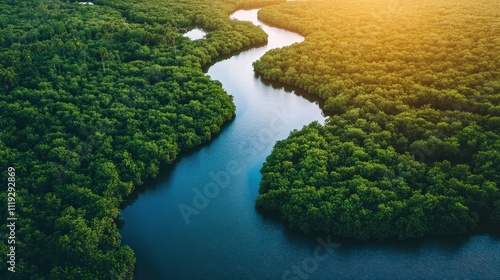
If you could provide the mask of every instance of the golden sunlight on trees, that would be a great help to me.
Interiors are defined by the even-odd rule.
[[[263,175],[256,207],[280,212],[290,225],[305,231],[325,231],[359,239],[396,237],[402,239],[438,234],[462,233],[475,227],[481,221],[499,225],[500,172],[497,152],[500,148],[500,127],[498,122],[500,101],[500,7],[497,1],[429,1],[382,0],[376,1],[313,1],[282,4],[262,9],[258,14],[263,21],[307,35],[305,41],[286,48],[271,51],[254,63],[255,71],[263,78],[278,81],[299,87],[325,100],[324,111],[332,116],[324,126],[315,123],[292,133],[289,138],[278,143],[261,170]]]

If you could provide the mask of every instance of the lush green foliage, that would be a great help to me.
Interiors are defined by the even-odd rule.
[[[234,116],[235,108],[231,97],[226,94],[219,83],[212,81],[200,69],[217,56],[267,42],[267,36],[263,31],[247,22],[229,21],[228,14],[239,6],[256,5],[280,1],[181,1],[97,0],[93,6],[54,0],[5,0],[0,2],[0,150],[1,182],[7,182],[7,166],[15,167],[17,179],[16,213],[18,217],[16,274],[7,272],[6,263],[2,261],[0,279],[126,279],[132,276],[135,258],[131,248],[121,245],[116,222],[120,219],[119,205],[137,185],[158,174],[160,165],[172,163],[180,153],[207,142]],[[179,34],[197,26],[208,30],[207,40],[190,41]],[[8,246],[2,241],[1,254],[6,255]],[[0,196],[7,202],[5,188]],[[6,213],[2,211],[1,220],[6,221]]]
[[[480,221],[500,224],[500,168],[500,42],[497,28],[500,21],[497,4],[493,1],[379,1],[313,1],[290,3],[262,9],[259,15],[264,21],[305,34],[305,42],[270,52],[253,65],[262,77],[297,86],[326,100],[323,110],[332,115],[325,125],[314,124],[292,133],[288,139],[278,143],[262,169],[263,177],[256,206],[280,212],[291,225],[305,231],[321,230],[359,239],[397,237],[402,239],[433,234],[461,233],[473,228]]]
[[[481,218],[496,223],[500,222],[494,211],[498,211],[500,170],[500,134],[491,133],[492,127],[497,127],[499,119],[491,121],[477,115],[452,112],[442,112],[428,108],[417,110],[411,110],[397,115],[373,114],[354,109],[343,115],[331,117],[325,126],[314,123],[299,131],[293,132],[289,138],[278,143],[262,169],[263,179],[256,205],[271,210],[279,210],[292,226],[305,231],[326,231],[359,239],[397,237],[401,239],[432,234],[461,233],[473,228]]]
[[[429,103],[433,108],[443,110],[456,109],[500,116],[500,98],[496,94],[500,89],[498,79],[500,72],[500,40],[497,29],[499,24],[498,7],[491,0],[473,1],[394,1],[378,0],[371,1],[314,1],[291,3],[262,9],[258,15],[264,21],[297,31],[307,36],[305,42],[270,52],[255,64],[255,70],[265,78],[296,86],[318,95],[326,101],[324,110],[335,113],[344,113],[350,107],[375,107],[386,112],[394,114],[404,111],[411,107],[420,107]]]

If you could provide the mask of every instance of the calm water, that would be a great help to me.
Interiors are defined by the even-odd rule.
[[[197,28],[195,28],[187,32],[182,36],[184,36],[192,40],[195,40],[202,39],[205,37],[206,33],[204,30]]]
[[[256,20],[257,10],[236,12],[232,17],[252,21],[263,28],[269,36],[269,46],[249,50],[217,63],[210,68],[207,74],[221,82],[228,93],[234,96],[237,112],[235,120],[210,144],[182,158],[144,191],[134,203],[123,210],[125,225],[121,231],[123,243],[131,246],[137,257],[137,279],[386,279],[500,279],[500,235],[483,233],[449,238],[433,238],[409,241],[361,242],[330,237],[325,234],[306,234],[288,229],[279,219],[255,211],[254,204],[261,178],[259,170],[275,142],[288,136],[289,132],[315,120],[323,122],[324,118],[317,104],[295,94],[263,83],[254,74],[251,64],[270,49],[303,41],[303,36],[268,26]]]

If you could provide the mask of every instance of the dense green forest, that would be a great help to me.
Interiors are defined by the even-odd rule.
[[[439,234],[463,233],[477,226],[481,222],[500,225],[500,3],[489,0],[467,1],[461,0],[429,1],[380,0],[295,2],[263,8],[259,13],[260,20],[306,35],[305,42],[269,52],[253,65],[262,78],[297,86],[325,100],[322,110],[331,116],[324,125],[314,123],[298,131],[292,132],[288,139],[278,142],[261,170],[263,175],[256,207],[279,212],[291,226],[306,231],[326,231],[342,236],[360,239],[396,237],[402,239]]]
[[[206,76],[200,68],[220,55],[238,51],[247,47],[265,44],[268,36],[249,22],[230,21],[227,14],[239,8],[249,8],[283,1],[203,0],[172,1],[166,0],[95,0],[93,6],[58,0],[1,0],[0,5],[0,137],[0,177],[5,187],[15,169],[15,188],[16,244],[1,243],[1,253],[4,257],[15,246],[15,273],[7,271],[7,262],[2,261],[0,279],[132,279],[135,261],[134,252],[127,246],[121,246],[117,225],[120,221],[120,206],[136,186],[157,175],[162,164],[170,164],[183,152],[209,141],[236,114],[232,97],[226,94],[219,83]],[[200,27],[208,32],[205,40],[191,41],[181,35],[193,27]],[[1,190],[1,201],[7,201],[7,187]],[[0,217],[7,221],[7,202]],[[8,240],[8,230],[4,225],[2,235]]]

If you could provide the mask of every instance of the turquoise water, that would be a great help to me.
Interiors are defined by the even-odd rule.
[[[123,243],[132,247],[137,257],[137,279],[368,279],[500,279],[500,235],[483,232],[461,236],[432,238],[406,241],[363,242],[332,237],[325,234],[306,234],[289,229],[280,219],[256,211],[254,204],[261,176],[259,170],[275,142],[288,136],[290,132],[314,121],[324,122],[324,118],[316,102],[275,86],[263,83],[253,72],[252,63],[270,49],[289,45],[304,40],[299,35],[257,22],[257,10],[235,12],[232,17],[244,20],[251,20],[269,34],[269,45],[249,50],[217,63],[209,68],[207,74],[222,83],[225,90],[233,96],[237,109],[236,118],[209,144],[183,157],[173,166],[165,170],[159,178],[148,185],[135,202],[123,210],[125,224],[121,231]]]

